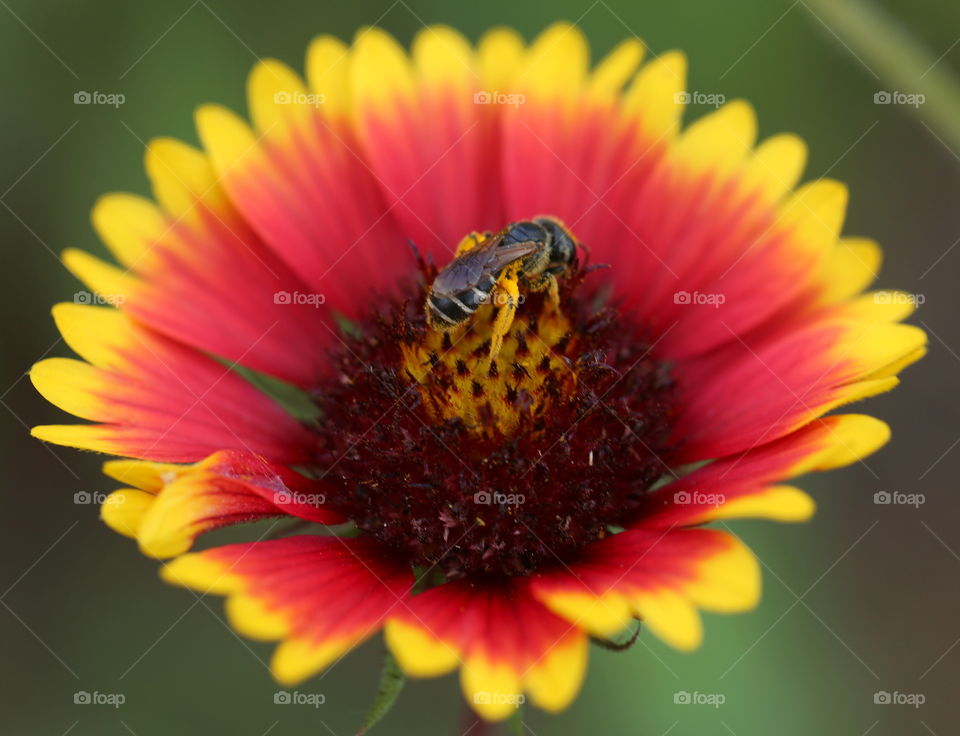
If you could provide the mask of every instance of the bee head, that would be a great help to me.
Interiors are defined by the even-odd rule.
[[[533,221],[547,234],[547,243],[549,247],[551,264],[571,265],[576,257],[577,241],[570,231],[559,219],[548,216],[540,216]]]

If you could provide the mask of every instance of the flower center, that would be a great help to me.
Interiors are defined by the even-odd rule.
[[[332,486],[327,501],[353,520],[359,529],[406,556],[413,565],[433,570],[449,580],[475,573],[526,574],[610,533],[610,528],[625,521],[666,468],[673,388],[666,366],[653,358],[638,329],[610,308],[591,308],[597,293],[584,286],[585,272],[579,271],[562,280],[558,305],[544,292],[521,293],[521,302],[499,353],[490,361],[491,332],[500,308],[494,303],[482,305],[465,324],[445,333],[430,328],[424,315],[426,286],[408,290],[411,298],[349,330],[337,355],[338,377],[316,392],[323,417],[315,471]],[[424,282],[429,285],[435,272],[425,268]]]
[[[410,382],[416,386],[432,421],[460,420],[467,431],[492,439],[505,439],[515,435],[521,421],[528,423],[534,417],[543,417],[555,399],[576,389],[576,374],[566,358],[569,351],[576,353],[570,323],[559,308],[554,308],[543,299],[536,299],[536,313],[529,313],[522,305],[495,359],[490,359],[491,332],[498,309],[492,304],[481,307],[471,322],[450,332],[426,331],[422,338],[402,347],[404,368]]]

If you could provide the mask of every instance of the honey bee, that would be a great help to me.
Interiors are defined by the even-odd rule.
[[[425,307],[427,321],[431,328],[446,332],[464,323],[483,305],[489,302],[495,291],[503,292],[504,297],[491,332],[490,361],[495,358],[513,321],[519,301],[519,285],[533,291],[547,290],[554,305],[559,305],[558,276],[565,274],[576,260],[577,241],[569,230],[557,218],[543,216],[526,221],[513,222],[494,234],[467,236],[458,248],[455,258],[439,272],[429,289]]]

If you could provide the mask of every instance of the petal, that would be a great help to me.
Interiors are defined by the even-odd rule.
[[[814,513],[814,502],[799,489],[780,485],[780,481],[815,471],[824,471],[853,463],[874,452],[889,439],[889,428],[881,421],[865,415],[840,415],[818,420],[781,439],[732,457],[716,461],[679,478],[644,497],[643,506],[632,526],[656,524],[667,526],[699,524],[717,519],[760,517],[783,521],[804,521]]]
[[[326,367],[322,351],[302,351],[297,343],[305,341],[322,346],[333,339],[333,317],[324,298],[316,295],[261,241],[229,203],[205,154],[173,139],[157,139],[147,147],[147,168],[160,206],[133,195],[111,194],[100,199],[92,212],[97,231],[128,271],[119,271],[82,252],[68,251],[63,258],[72,271],[92,289],[102,294],[123,293],[122,308],[151,327],[181,342],[300,385],[312,385]]]
[[[126,488],[112,492],[105,500],[100,509],[101,519],[113,530],[121,535],[136,539],[138,535],[143,517],[155,500],[154,494],[133,488]]]
[[[149,200],[132,194],[118,193],[105,196],[98,200],[92,211],[91,216],[94,227],[104,243],[118,261],[129,269],[140,261],[147,253],[156,239],[163,234],[168,224],[160,209]]]
[[[195,221],[204,209],[220,214],[229,212],[230,206],[222,189],[218,184],[212,167],[208,159],[201,151],[180,141],[170,138],[158,138],[148,144],[145,157],[145,167],[152,186],[155,198],[165,212],[175,221]]]
[[[678,134],[683,110],[682,104],[678,104],[677,95],[683,92],[687,78],[687,59],[681,51],[667,51],[649,62],[638,73],[625,93],[623,103],[626,112],[636,116],[638,120],[641,136],[653,141],[664,139],[670,140]]]
[[[56,443],[115,454],[169,462],[195,462],[220,449],[246,450],[286,463],[302,462],[312,441],[310,432],[227,366],[143,327],[115,309],[63,304],[54,307],[54,317],[67,344],[87,362],[58,358],[41,361],[30,372],[35,387],[53,404],[100,425],[68,427],[36,427],[34,435]]]
[[[677,363],[675,374],[680,393],[680,410],[674,427],[675,437],[684,443],[675,462],[681,463],[714,458],[742,451],[780,438],[841,405],[888,390],[897,384],[896,373],[924,354],[927,335],[915,326],[836,319],[816,322],[792,333],[739,341],[700,359]]]
[[[311,536],[297,536],[281,539],[220,547],[180,557],[163,567],[162,576],[167,582],[191,588],[202,594],[213,593],[227,595],[227,614],[232,626],[243,635],[262,640],[283,639],[273,655],[271,669],[280,683],[293,685],[323,669],[378,631],[388,613],[406,599],[413,580],[408,569],[384,557],[377,545],[369,540]]]
[[[758,334],[784,333],[801,329],[816,321],[837,318],[869,322],[901,322],[912,314],[917,305],[915,296],[895,291],[861,293],[877,278],[882,259],[882,251],[876,242],[867,238],[843,237],[828,253],[815,278],[807,289],[758,330]]]
[[[840,240],[837,246],[830,254],[823,266],[819,299],[823,303],[829,304],[843,301],[860,293],[876,279],[881,266],[882,252],[876,241],[865,238],[846,237]]]
[[[249,453],[222,451],[194,465],[177,466],[144,462],[116,461],[105,463],[105,473],[122,481],[138,483],[148,497],[130,488],[110,494],[101,514],[108,525],[126,535],[136,537],[143,553],[154,558],[169,558],[185,553],[200,534],[225,526],[285,515],[321,524],[340,523],[344,518],[323,506],[325,499],[322,485]],[[127,501],[131,501],[134,508],[126,508]]]
[[[557,614],[598,636],[609,637],[627,628],[633,617],[638,617],[660,638],[678,649],[696,649],[702,638],[702,626],[696,608],[718,612],[744,611],[755,606],[760,596],[760,568],[751,552],[733,536],[716,530],[636,529],[614,535],[591,545],[567,568],[533,577],[532,589],[535,596]]]
[[[751,106],[743,100],[736,100],[699,119],[685,130],[672,151],[672,164],[691,171],[695,177],[701,172],[707,172],[720,181],[735,170],[740,163],[752,155],[757,131],[756,116]]]
[[[310,293],[323,295],[328,306],[352,317],[365,305],[351,285],[361,280],[376,290],[391,288],[398,270],[414,266],[404,235],[398,228],[358,143],[347,115],[348,101],[334,96],[343,93],[344,66],[329,52],[312,58],[312,64],[330,64],[326,76],[315,68],[310,72],[321,90],[313,93],[299,76],[278,61],[266,60],[252,70],[248,83],[248,96],[256,132],[239,116],[220,106],[206,105],[197,110],[196,121],[200,138],[232,203],[261,239],[272,248],[305,285]],[[316,79],[331,83],[327,89]]]
[[[497,183],[499,163],[496,153],[497,106],[484,103],[485,96],[496,94],[499,87],[487,85],[474,50],[459,33],[445,26],[427,26],[418,33],[412,45],[412,59],[390,35],[376,28],[364,30],[357,36],[351,58],[351,92],[353,96],[356,133],[390,209],[406,233],[422,250],[435,252],[440,263],[449,259],[458,240],[473,230],[498,229],[505,223]],[[499,45],[511,44],[498,34]],[[449,201],[458,202],[456,207],[446,206]]]
[[[547,100],[558,97],[570,102],[570,93],[578,91],[586,81],[589,62],[589,47],[585,36],[577,26],[564,22],[557,22],[543,30],[532,43],[519,68],[515,82],[518,88],[540,99]]]
[[[735,169],[730,161],[716,162],[712,168],[692,168],[688,162],[665,161],[649,189],[650,202],[638,202],[625,218],[632,231],[654,252],[629,265],[626,273],[614,276],[625,287],[652,269],[650,287],[624,292],[622,308],[632,310],[638,320],[650,323],[653,334],[664,337],[658,348],[675,360],[701,354],[745,335],[815,288],[824,264],[836,249],[847,201],[846,188],[838,182],[823,180],[806,185],[780,202],[770,202],[770,186],[755,176],[755,163],[748,159]],[[732,146],[713,130],[718,148]],[[742,157],[742,147],[735,152]]]
[[[746,189],[757,191],[772,204],[776,204],[799,182],[807,160],[807,148],[805,142],[794,134],[779,134],[765,140],[753,151],[742,172],[743,184]]]
[[[588,82],[588,93],[593,98],[611,102],[620,94],[624,86],[635,74],[639,65],[645,54],[645,45],[638,39],[627,39],[619,44],[603,59],[596,66]]]
[[[349,114],[350,107],[349,74],[349,49],[343,42],[332,36],[323,35],[314,39],[309,46],[305,65],[308,85],[311,93],[318,96],[318,100],[322,99],[327,113],[330,117],[341,118]]]
[[[637,198],[668,147],[667,116],[677,123],[680,113],[674,101],[670,83],[661,79],[661,72],[682,88],[684,71],[681,56],[667,55],[641,69],[622,103],[618,98],[619,88],[632,77],[642,55],[642,44],[636,41],[623,45],[602,61],[593,73],[587,72],[588,52],[582,32],[560,23],[546,30],[531,46],[507,90],[516,97],[517,103],[497,105],[501,119],[503,175],[508,219],[524,219],[544,211],[562,218],[602,262],[627,240],[621,213],[635,206]],[[658,103],[663,99],[670,107],[665,115]]]
[[[412,676],[435,676],[451,670],[461,663],[461,684],[467,700],[481,716],[489,720],[500,720],[509,716],[523,700],[525,692],[538,707],[555,712],[564,709],[576,695],[586,671],[587,641],[583,632],[553,614],[532,598],[524,579],[515,579],[500,585],[459,582],[444,584],[414,596],[406,606],[393,611],[385,629],[386,641],[401,667]]]

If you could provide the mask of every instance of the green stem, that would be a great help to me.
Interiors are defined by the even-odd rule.
[[[524,726],[522,718],[523,712],[523,707],[521,704],[512,715],[508,722],[511,736],[524,736],[526,730]]]
[[[385,656],[383,664],[378,692],[374,702],[356,736],[362,736],[375,726],[389,711],[396,701],[405,681],[405,676],[392,655],[388,652]]]
[[[933,54],[896,19],[866,0],[804,0],[800,3],[814,16],[816,24],[826,33],[835,38],[881,82],[893,88],[884,91],[924,95],[924,102],[916,107],[917,113],[945,143],[960,153],[960,83],[952,73],[948,63]]]

